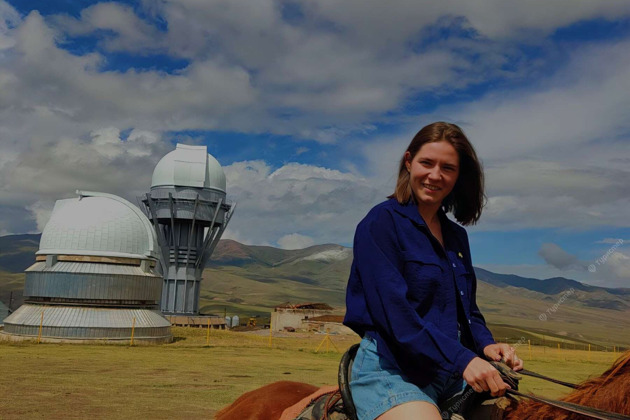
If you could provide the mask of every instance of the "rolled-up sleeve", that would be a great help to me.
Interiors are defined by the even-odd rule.
[[[355,287],[361,287],[370,317],[379,334],[387,338],[388,343],[397,347],[398,353],[402,352],[411,358],[430,360],[445,370],[462,374],[466,367],[476,354],[440,331],[435,324],[424,320],[418,314],[407,298],[408,286],[403,274],[404,268],[394,220],[389,212],[381,209],[374,217],[364,220],[357,228],[354,245]]]

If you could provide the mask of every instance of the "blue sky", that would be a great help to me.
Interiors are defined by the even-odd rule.
[[[393,189],[397,162],[415,131],[436,119],[456,122],[467,132],[486,168],[488,204],[478,225],[468,228],[475,265],[496,271],[541,278],[564,276],[595,284],[630,287],[629,165],[630,161],[630,8],[626,2],[609,0],[507,1],[381,1],[364,0],[272,1],[195,0],[125,2],[0,0],[0,235],[42,231],[55,200],[71,196],[77,188],[114,193],[133,200],[149,188],[153,167],[177,142],[205,145],[225,168],[230,198],[239,204],[226,236],[246,243],[298,248],[321,243],[351,244],[355,224]],[[587,267],[608,253],[606,261],[590,272]]]

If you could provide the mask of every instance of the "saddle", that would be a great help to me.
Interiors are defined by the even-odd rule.
[[[338,390],[321,396],[310,403],[295,420],[358,420],[349,385],[352,366],[359,344],[355,344],[344,353],[341,359],[338,372]],[[506,397],[496,398],[492,397],[489,392],[477,393],[468,384],[463,392],[452,397],[440,404],[441,415],[443,419],[463,420],[484,419],[502,419],[505,408],[510,404]],[[514,390],[518,390],[518,384],[521,377],[504,363],[491,361],[490,363],[498,370],[503,380]]]
[[[343,355],[340,362],[338,373],[338,390],[320,396],[313,400],[294,420],[357,420],[356,410],[353,402],[349,385],[351,369],[359,345],[355,344],[348,349]]]

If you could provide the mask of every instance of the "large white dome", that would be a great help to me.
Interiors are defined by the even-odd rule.
[[[153,174],[151,187],[168,186],[179,186],[216,189],[225,192],[226,188],[226,180],[224,172],[220,164],[212,155],[208,154],[206,146],[190,146],[181,144],[177,144],[176,149],[166,155],[159,161],[154,170]]]
[[[145,215],[133,204],[117,196],[103,193],[77,191],[78,198],[59,200],[56,203],[50,218],[42,233],[38,255],[77,255],[140,258],[157,258],[158,252],[157,240],[152,225]]]

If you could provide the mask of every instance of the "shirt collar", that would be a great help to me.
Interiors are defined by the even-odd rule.
[[[415,201],[412,196],[404,205],[399,203],[395,197],[391,199],[393,202],[395,211],[408,218],[417,224],[426,226],[425,222],[422,218],[417,208]]]
[[[416,223],[416,224],[426,226],[426,223],[420,214],[417,208],[417,204],[412,196],[405,204],[401,204],[394,198],[390,199],[394,201],[395,208],[397,212],[410,219]],[[445,213],[442,208],[438,211],[438,215],[440,218],[441,224],[443,229],[452,229],[451,224],[452,223]]]

